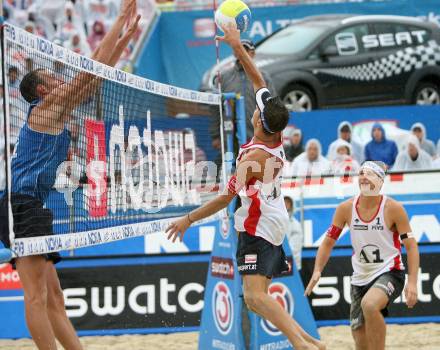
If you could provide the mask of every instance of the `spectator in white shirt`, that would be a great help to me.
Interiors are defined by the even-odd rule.
[[[39,13],[49,19],[51,23],[57,23],[57,22],[62,15],[63,13],[64,8],[66,4],[66,0],[38,0],[37,3],[39,11]]]
[[[428,153],[431,157],[435,157],[437,152],[436,153],[436,148],[434,142],[426,138],[426,129],[424,125],[422,123],[418,122],[418,123],[413,124],[411,128],[412,133],[419,139],[421,149],[422,149]]]
[[[72,37],[71,38],[67,43],[65,47],[72,51],[84,56],[90,56],[91,52],[88,42],[77,33],[73,33]]]
[[[79,34],[82,40],[86,38],[85,30],[84,28],[83,21],[75,12],[74,5],[69,1],[65,3],[65,8],[64,15],[61,15],[57,22],[57,30],[56,37],[64,43],[69,42],[72,37],[75,33]]]
[[[359,162],[357,163],[362,163],[364,159],[364,153],[363,146],[359,143],[353,140],[352,139],[352,125],[349,121],[344,121],[339,124],[338,129],[338,139],[332,142],[328,148],[327,157],[328,161],[332,161],[336,158],[337,154],[335,146],[339,140],[343,140],[351,144],[352,148],[352,152],[351,155]]]
[[[403,150],[399,152],[392,170],[400,171],[419,170],[427,170],[432,169],[432,159],[430,155],[422,149],[421,150],[419,139],[415,135],[411,135],[408,140],[407,147]]]
[[[120,6],[120,1],[110,0],[88,0],[88,7],[86,7],[88,15],[88,24],[89,28],[97,20],[102,21],[107,28],[110,27],[117,15],[119,6]]]
[[[334,175],[346,175],[350,174],[355,173],[359,170],[359,163],[351,156],[352,152],[352,145],[349,143],[341,139],[340,139],[335,142],[336,156],[332,163],[332,167]]]
[[[321,154],[322,148],[320,142],[316,139],[311,139],[306,143],[305,152],[296,157],[291,166],[286,169],[286,176],[317,176],[329,174],[331,171],[331,163]]]

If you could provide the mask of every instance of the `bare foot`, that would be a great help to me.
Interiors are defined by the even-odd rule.
[[[327,349],[325,343],[321,341],[316,341],[318,342],[314,345],[317,346],[318,350],[325,350]]]

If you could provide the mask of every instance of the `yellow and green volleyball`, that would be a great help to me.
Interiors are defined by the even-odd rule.
[[[251,13],[247,5],[243,1],[239,0],[225,0],[218,8],[215,14],[215,20],[216,24],[221,31],[223,26],[225,26],[230,23],[236,23],[237,27],[241,32],[245,32],[249,25],[251,18]]]

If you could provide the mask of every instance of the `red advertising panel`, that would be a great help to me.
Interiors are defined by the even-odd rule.
[[[105,125],[103,121],[86,120],[85,124],[87,145],[87,166],[88,190],[89,190],[88,197],[89,214],[93,217],[101,217],[107,215],[107,192],[106,169],[106,150]]]

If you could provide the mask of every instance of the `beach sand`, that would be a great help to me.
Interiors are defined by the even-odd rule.
[[[198,333],[193,332],[191,333],[177,333],[166,335],[143,335],[115,336],[81,337],[85,350],[197,350],[197,345]],[[388,325],[387,344],[386,349],[398,350],[440,350],[440,324],[432,324],[402,325]],[[354,346],[348,326],[337,326],[335,327],[323,327],[319,329],[322,338],[327,344],[328,350],[354,350]],[[22,340],[0,340],[0,350],[35,350],[36,348],[30,340],[24,339]]]

